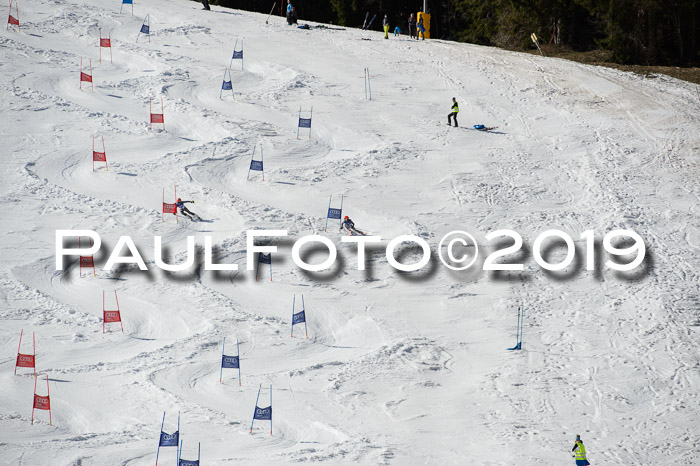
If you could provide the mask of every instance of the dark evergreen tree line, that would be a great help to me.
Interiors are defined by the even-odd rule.
[[[428,11],[431,15],[431,37],[518,49],[531,47],[530,34],[534,31],[545,45],[550,42],[579,51],[598,49],[611,50],[616,61],[625,64],[660,65],[698,65],[700,61],[700,0],[428,0]],[[367,11],[378,16],[372,28],[380,30],[382,16],[388,13],[392,28],[397,25],[405,32],[409,15],[422,10],[423,0],[293,0],[299,19],[360,28]],[[275,0],[212,0],[213,4],[268,14]],[[280,14],[280,1],[278,0],[273,14]]]

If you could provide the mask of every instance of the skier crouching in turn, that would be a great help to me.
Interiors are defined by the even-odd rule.
[[[341,232],[344,229],[348,231],[348,232],[351,236],[356,234],[359,235],[366,235],[365,233],[356,229],[353,221],[347,216],[345,216],[340,228]]]
[[[195,213],[192,212],[183,204],[188,203],[193,203],[194,205],[194,201],[182,201],[181,198],[178,198],[176,204],[177,208],[179,209],[181,214],[193,220],[198,217]]]
[[[452,126],[451,125],[451,119],[454,118],[454,126],[458,128],[457,115],[459,112],[459,107],[457,101],[456,103],[456,98],[453,97],[452,102],[451,112],[448,116],[448,125]]]
[[[580,437],[581,436],[577,434],[574,446],[573,445],[572,451],[575,455],[576,466],[586,466],[590,465],[586,457],[586,450]]]

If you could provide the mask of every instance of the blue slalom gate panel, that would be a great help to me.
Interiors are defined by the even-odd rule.
[[[133,0],[122,0],[122,4],[133,4]]]
[[[342,213],[342,209],[338,208],[329,208],[327,218],[334,219],[341,219]]]
[[[271,254],[265,254],[261,252],[260,251],[258,258],[258,262],[260,263],[267,264],[271,264]]]
[[[224,355],[223,357],[222,355],[222,363],[221,367],[224,368],[228,368],[239,369],[240,367],[239,360],[239,356],[228,356]]]
[[[179,446],[179,431],[174,432],[176,433],[171,434],[161,431],[159,445],[160,447]]]
[[[297,324],[306,322],[305,317],[305,311],[303,310],[298,313],[293,314],[292,324],[294,325]]]
[[[250,166],[250,170],[259,171],[263,171],[263,161],[253,160],[251,160]]]
[[[311,118],[299,118],[299,128],[311,128]]]
[[[272,416],[272,406],[269,406],[265,408],[256,407],[254,416],[254,420],[271,420]]]
[[[179,462],[179,466],[199,466],[200,463],[199,460],[188,460],[180,459]]]
[[[232,81],[223,81],[222,88],[222,90],[232,90]]]
[[[232,59],[243,59],[243,50],[239,50],[241,51],[234,51],[233,54]]]
[[[149,25],[143,24],[141,29],[140,32],[144,34],[149,34]]]

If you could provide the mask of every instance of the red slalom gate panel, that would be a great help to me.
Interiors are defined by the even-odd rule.
[[[116,311],[104,310],[103,313],[104,323],[112,323],[121,322],[120,311]]]
[[[162,212],[162,223],[164,220],[163,214],[174,214],[176,217],[176,222],[178,222],[177,213],[178,215],[177,207],[177,203],[166,203],[164,199],[164,187],[163,189]],[[176,188],[176,184],[174,187],[175,199],[177,199]]]
[[[102,48],[109,48],[110,50],[110,63],[112,63],[112,58],[111,37],[111,33],[109,33],[107,38],[103,38],[101,35],[101,30],[99,31],[100,35],[100,40],[99,44],[100,50],[100,64],[101,62],[101,54]]]
[[[93,173],[95,170],[95,162],[104,162],[108,172],[108,166],[106,156],[106,151],[104,141],[104,136],[102,139],[103,151],[99,152],[95,151],[95,140],[94,135],[92,139],[93,149],[92,148],[93,156]]]
[[[91,83],[92,89],[94,92],[94,86],[92,77],[91,58],[90,61],[90,73],[88,74],[84,72],[83,71],[82,58],[81,56],[80,73],[80,89],[82,89],[82,82],[87,82]]]
[[[96,273],[94,263],[94,256],[90,255],[91,256],[79,256],[79,274],[81,278],[83,277],[82,272],[82,268],[93,268],[93,276],[96,276]],[[78,240],[79,244],[80,249],[81,238],[79,236]],[[92,247],[92,238],[90,241]]]
[[[159,114],[152,112],[152,99],[149,98],[149,109],[150,119],[149,130],[152,129],[152,124],[163,124],[163,128],[165,131],[164,118],[164,113],[163,100],[161,96],[161,113]]]
[[[37,377],[35,376],[34,398],[33,401],[32,418],[31,422],[33,426],[34,414],[34,409],[44,410],[48,410],[49,412],[50,425],[52,425],[52,417],[50,401],[50,397],[48,375],[46,376],[47,390],[47,396],[41,396],[36,394],[37,382]]]
[[[49,410],[50,408],[50,397],[48,396],[42,396],[34,394],[34,409]]]
[[[16,363],[16,367],[33,368],[35,369],[35,355],[31,355],[18,353]]]
[[[28,368],[32,368],[34,371],[34,375],[36,375],[36,350],[35,335],[33,331],[33,354],[25,354],[21,353],[21,343],[23,335],[23,328],[21,331],[17,354],[15,370],[14,372],[16,376],[18,366],[19,367]]]
[[[105,307],[105,293],[103,289],[103,333],[105,333],[105,323],[120,323],[122,332],[123,332],[123,324],[121,318],[120,311],[116,289],[114,292],[117,309],[115,310],[107,310]]]
[[[14,1],[15,8],[16,12],[16,16],[13,16],[12,13],[13,0],[10,0],[10,10],[8,19],[6,27],[8,30],[10,26],[17,26],[17,31],[20,32],[19,14],[17,1]]]

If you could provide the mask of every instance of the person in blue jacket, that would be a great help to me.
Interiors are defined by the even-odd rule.
[[[288,25],[291,25],[292,23],[292,17],[293,7],[291,1],[292,0],[288,0],[287,3],[287,7],[286,14]]]
[[[423,21],[423,16],[422,13],[419,17],[417,24],[417,30],[416,39],[418,40],[419,36],[422,36],[422,40],[425,40],[425,29]]]

